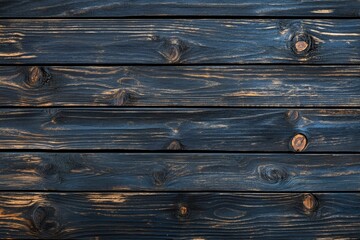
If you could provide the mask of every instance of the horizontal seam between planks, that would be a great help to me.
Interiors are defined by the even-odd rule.
[[[286,15],[281,16],[279,15],[266,15],[262,16],[246,15],[170,15],[166,16],[152,15],[146,15],[142,16],[110,16],[88,17],[48,17],[50,16],[44,17],[0,17],[1,20],[18,20],[16,19],[25,20],[53,20],[51,19],[58,20],[91,20],[114,19],[160,19],[158,20],[165,19],[172,19],[176,20],[183,19],[230,19],[228,20],[235,19],[233,20],[242,19],[307,19],[311,20],[322,19],[351,19],[355,20],[360,18],[359,16],[329,16],[295,15],[290,16]]]
[[[19,106],[15,105],[11,106],[0,106],[0,108],[7,109],[80,109],[78,110],[85,109],[121,111],[127,111],[131,110],[138,111],[144,111],[144,112],[148,111],[155,109],[160,111],[165,110],[177,110],[196,109],[200,110],[213,109],[219,109],[217,110],[226,109],[239,109],[237,110],[246,109],[267,109],[265,110],[271,109],[275,110],[280,109],[293,109],[297,110],[308,109],[306,110],[316,109],[331,110],[329,109],[338,110],[346,109],[351,110],[360,110],[360,105],[348,106],[350,105],[338,105],[330,106],[322,105],[324,106],[319,105],[315,106],[184,106],[170,106],[172,105],[166,106],[125,106],[117,107],[109,104],[108,106],[80,106],[82,105],[74,106],[66,106],[62,105],[56,106],[58,105],[52,106]]]
[[[343,63],[339,64],[329,63],[195,63],[173,64],[145,63],[147,64],[141,63],[128,63],[130,64],[122,63],[44,63],[37,62],[33,63],[0,63],[0,66],[35,66],[39,65],[44,66],[95,66],[93,67],[100,66],[136,66],[153,67],[157,66],[166,67],[172,67],[176,66],[180,67],[193,66],[232,66],[236,67],[243,66],[330,66],[339,67],[344,66],[344,67],[348,66],[352,67],[356,66],[360,66],[360,64],[356,63]]]
[[[52,153],[147,153],[151,154],[164,153],[171,154],[175,153],[178,154],[180,153],[185,155],[194,153],[195,154],[209,153],[214,154],[214,153],[223,154],[274,154],[303,155],[315,155],[319,154],[326,155],[331,154],[340,155],[356,155],[360,154],[360,152],[352,151],[343,151],[345,152],[339,151],[317,151],[319,152],[314,151],[302,152],[301,153],[289,151],[232,151],[220,150],[216,151],[212,150],[182,150],[178,151],[174,150],[131,150],[125,149],[127,150],[111,149],[42,149],[33,148],[29,149],[0,149],[0,153],[9,153],[26,152],[39,153],[43,152]]]
[[[140,193],[138,194],[147,193],[157,193],[161,194],[174,193],[199,193],[203,194],[210,193],[208,194],[219,193],[229,193],[252,194],[274,194],[278,193],[282,194],[299,193],[308,193],[310,192],[314,194],[321,193],[340,193],[338,194],[345,193],[353,193],[360,194],[360,191],[310,191],[306,190],[302,191],[278,191],[280,190],[274,191],[248,191],[250,190],[243,191],[239,191],[223,190],[219,191],[213,190],[195,190],[197,191],[189,190],[163,190],[165,191],[157,190],[140,190],[142,191],[136,190],[133,191],[131,190],[81,190],[83,191],[76,190],[0,190],[1,193],[7,193],[5,192],[14,193],[20,193],[24,192],[37,194],[35,193]]]

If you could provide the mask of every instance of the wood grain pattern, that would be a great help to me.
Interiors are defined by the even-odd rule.
[[[30,20],[26,19],[2,19],[0,23],[0,64],[78,64],[170,64],[193,63],[201,64],[212,63],[218,64],[223,63],[231,64],[242,63],[315,63],[338,64],[360,64],[360,21],[351,19],[344,20],[274,19],[222,19],[218,20],[200,19],[116,19],[98,19],[94,20],[86,19],[77,20],[53,19]],[[296,52],[295,47],[298,41],[307,42],[307,47],[304,51]]]
[[[303,203],[307,195],[298,193],[274,193],[270,194],[242,193],[71,193],[19,193],[1,193],[0,198],[0,237],[5,238],[68,238],[73,239],[84,238],[129,239],[127,238],[146,239],[217,239],[221,238],[232,239],[288,239],[290,235],[300,239],[328,238],[335,239],[356,239],[360,233],[360,193],[314,193],[314,204]],[[310,209],[305,207],[314,206]]]
[[[272,0],[192,0],[158,0],[154,1],[142,0],[134,0],[130,1],[120,0],[94,0],[90,1],[68,0],[57,1],[55,0],[38,1],[24,0],[0,0],[0,16],[3,17],[71,17],[112,17],[147,16],[186,16],[190,15],[213,16],[284,16],[311,17],[321,17],[325,16],[334,17],[359,17],[360,2],[356,0],[325,0],[327,1],[297,0],[278,1]]]
[[[8,108],[0,110],[0,149],[81,149],[85,150],[98,149],[137,150],[167,150],[173,140],[178,140],[184,150],[252,151],[290,151],[289,142],[296,133],[304,133],[309,143],[305,150],[311,152],[325,151],[344,152],[360,150],[360,110],[332,109],[325,110],[307,109],[217,109],[197,109],[193,108],[161,109],[154,108],[148,109],[103,109],[81,108],[61,109],[54,108],[48,109],[19,109]]]
[[[166,107],[179,106],[236,106],[241,107],[264,106],[268,107],[295,106],[300,107],[325,106],[349,106],[356,107],[360,106],[360,66],[283,66],[273,65],[271,66],[146,66],[51,66],[47,67],[27,66],[0,66],[0,106],[7,106],[150,106]]]
[[[0,153],[0,190],[18,190],[99,191],[187,191],[334,191],[360,191],[360,155],[348,154],[344,155],[332,154],[245,154],[165,153],[43,153],[21,152],[23,153]]]
[[[192,240],[227,239],[359,239],[360,231],[360,0],[222,0],[159,0],[155,1],[141,0],[62,0],[0,0],[0,239],[188,239]]]

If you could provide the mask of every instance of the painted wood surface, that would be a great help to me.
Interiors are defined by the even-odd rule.
[[[324,1],[302,0],[289,0],[285,1],[267,0],[221,0],[158,0],[154,1],[142,0],[134,0],[130,1],[122,0],[94,0],[90,1],[68,0],[57,1],[55,0],[42,0],[38,1],[24,0],[0,0],[0,17],[29,17],[33,18],[44,17],[122,17],[145,16],[217,16],[251,16],[255,17],[268,16],[286,16],[309,17],[359,17],[360,2],[356,0],[328,0]]]
[[[24,109],[2,108],[0,112],[0,149],[50,149],[54,150],[71,149],[94,150],[94,149],[133,150],[190,150],[201,151],[205,150],[228,151],[276,151],[287,152],[292,151],[290,145],[297,133],[303,134],[305,139],[295,142],[299,144],[307,142],[304,151],[311,152],[358,152],[360,148],[360,109],[290,109],[223,109],[219,108],[207,109],[186,108],[166,109],[151,108],[119,109],[78,108]]]
[[[265,0],[160,0],[156,1],[74,0],[0,0],[0,239],[189,239],[193,240],[226,239],[358,239],[360,235],[360,67],[360,0],[289,0],[285,1]]]
[[[275,63],[360,64],[360,21],[352,19],[333,20],[321,19],[150,19],[39,19],[35,20],[23,19],[1,19],[0,24],[0,64],[130,64],[206,64]]]
[[[42,66],[0,66],[0,106],[37,106],[41,107],[54,106],[151,106],[162,107],[185,106],[218,106],[255,107],[259,106],[270,107],[311,107],[315,106],[360,107],[360,66],[287,66],[271,65],[269,66]]]
[[[158,193],[41,193],[3,192],[0,196],[0,235],[7,238],[68,238],[72,239],[85,238],[105,238],[117,239],[121,238],[152,239],[217,239],[221,238],[232,239],[265,239],[288,239],[290,235],[300,239],[330,238],[335,239],[355,239],[359,236],[360,222],[360,193],[314,193],[313,195],[296,193]]]
[[[360,191],[360,156],[355,154],[245,154],[203,153],[49,153],[20,152],[22,153],[0,153],[0,190],[22,191],[20,190],[83,191],[212,191],[270,191],[274,192],[285,191]]]

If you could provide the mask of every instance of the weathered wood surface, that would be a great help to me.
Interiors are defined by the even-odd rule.
[[[4,108],[0,110],[0,149],[81,149],[85,150],[100,149],[133,150],[178,150],[182,149],[189,150],[249,151],[291,151],[289,144],[296,133],[303,133],[308,139],[308,146],[304,151],[315,152],[321,151],[348,152],[358,152],[360,148],[360,109],[330,109],[326,110],[308,109],[231,109],[161,108],[112,109],[80,108],[22,109]]]
[[[252,16],[256,17],[265,16],[286,16],[309,17],[359,17],[360,2],[356,0],[328,0],[324,1],[302,0],[303,1],[295,0],[280,1],[272,0],[202,0],[158,0],[154,1],[144,0],[134,0],[130,1],[120,0],[96,0],[90,1],[68,0],[57,1],[57,0],[38,1],[26,0],[0,0],[0,17],[29,17],[33,18],[44,17],[122,17],[145,16],[186,16],[191,15],[200,16]]]
[[[216,63],[314,63],[339,64],[360,64],[360,24],[359,20],[349,19],[345,20],[307,19],[298,20],[294,19],[181,19],[98,19],[94,20],[86,19],[75,20],[57,19],[24,20],[18,19],[2,19],[0,23],[0,64],[78,64],[145,64]],[[300,48],[296,48],[296,42],[301,42]]]
[[[6,238],[69,238],[73,239],[82,238],[107,238],[117,239],[121,238],[152,239],[217,239],[221,238],[232,239],[288,239],[293,236],[297,239],[316,239],[320,238],[343,239],[356,239],[360,233],[360,193],[316,193],[309,195],[298,193],[264,193],[260,194],[252,193],[9,193],[3,192],[0,196],[0,235]]]
[[[20,152],[22,153],[0,153],[0,190],[36,190],[85,191],[145,191],[264,191],[360,191],[360,155],[348,154],[344,155],[334,154],[229,154],[220,153],[218,154],[192,153],[183,154],[177,153],[44,153]]]
[[[325,106],[349,106],[356,107],[360,106],[360,66],[288,66],[265,66],[124,66],[51,66],[47,67],[27,66],[0,66],[0,106],[160,106],[170,107],[175,106],[263,106],[270,107],[293,106],[302,107]]]
[[[360,0],[299,1],[251,0],[113,1],[0,0],[0,108],[0,238],[141,239],[358,239],[360,235],[360,64]]]

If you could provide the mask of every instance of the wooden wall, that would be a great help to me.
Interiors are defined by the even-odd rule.
[[[188,239],[197,240],[220,239],[359,239],[360,232],[360,0],[289,0],[285,1],[265,0],[160,0],[108,1],[52,0],[0,0],[0,239],[62,239]]]

